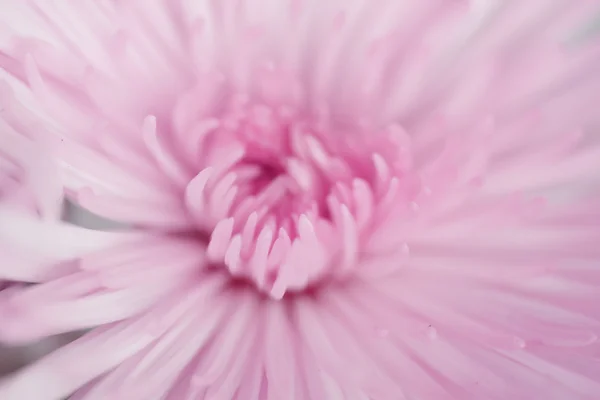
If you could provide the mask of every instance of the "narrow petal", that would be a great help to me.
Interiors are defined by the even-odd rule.
[[[163,298],[175,293],[192,277],[198,274],[204,267],[204,253],[195,246],[178,246],[171,250],[165,245],[163,252],[150,257],[126,264],[120,264],[118,258],[115,264],[95,265],[94,269],[75,272],[55,280],[21,289],[14,289],[4,295],[0,301],[0,314],[5,321],[0,328],[0,338],[5,341],[15,342],[30,341],[60,333],[84,329],[133,317],[156,304]],[[89,262],[84,257],[78,262],[85,267]],[[143,242],[136,242],[137,247],[145,246]]]
[[[0,381],[0,396],[7,399],[43,398],[50,400],[61,400],[89,381],[107,372],[142,350],[156,339],[174,322],[180,317],[182,312],[189,312],[189,303],[182,303],[179,296],[176,302],[168,302],[156,308],[155,312],[162,308],[166,313],[152,313],[97,329],[72,343],[54,352],[14,375]],[[82,354],[87,355],[85,359],[81,359]],[[162,322],[157,315],[163,316]]]
[[[2,207],[0,211],[0,237],[4,243],[19,251],[30,252],[48,257],[52,260],[60,260],[74,258],[88,252],[100,249],[141,236],[139,234],[122,232],[107,232],[84,229],[62,222],[43,222],[33,216]]]

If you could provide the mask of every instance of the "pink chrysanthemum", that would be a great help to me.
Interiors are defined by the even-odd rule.
[[[590,400],[600,398],[600,269],[598,188],[600,165],[597,104],[600,99],[600,42],[583,28],[600,6],[595,0],[452,1],[446,0],[219,0],[33,1],[0,6],[2,48],[0,62],[6,84],[0,85],[2,149],[5,135],[27,137],[55,158],[68,197],[79,206],[126,227],[111,231],[88,230],[51,219],[40,221],[36,208],[19,211],[5,204],[0,210],[1,244],[37,260],[0,261],[0,278],[26,282],[0,292],[0,341],[19,345],[64,332],[92,329],[87,334],[0,383],[1,400],[79,399],[354,400]],[[56,199],[49,183],[40,199]]]

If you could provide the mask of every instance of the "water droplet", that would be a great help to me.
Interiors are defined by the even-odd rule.
[[[411,211],[416,212],[418,212],[420,210],[420,206],[415,202],[411,202],[410,205],[410,207]]]
[[[436,339],[438,335],[437,331],[433,326],[429,325],[426,332],[427,337],[432,340]]]
[[[521,338],[517,337],[513,338],[513,340],[514,345],[518,348],[521,349],[525,348],[526,346],[527,345],[525,340]]]

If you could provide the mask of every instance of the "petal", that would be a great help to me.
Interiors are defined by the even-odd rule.
[[[77,193],[75,200],[78,205],[86,210],[103,217],[111,220],[116,221],[120,224],[132,225],[136,227],[151,229],[173,231],[184,231],[192,229],[194,225],[181,199],[176,196],[155,201],[148,199],[130,200],[118,196],[104,195],[96,195],[90,190],[82,190]]]
[[[122,232],[107,232],[84,229],[63,222],[41,221],[33,216],[14,211],[5,207],[0,207],[0,240],[6,245],[23,252],[30,252],[46,257],[52,260],[61,260],[74,258],[86,253],[139,237],[139,234]]]
[[[181,294],[188,299],[188,304],[196,304],[197,310],[181,316],[176,325],[172,326],[164,335],[135,356],[126,361],[85,391],[81,398],[87,400],[111,398],[115,396],[134,399],[152,396],[162,397],[165,392],[169,390],[173,384],[196,358],[201,349],[208,343],[222,325],[227,312],[231,310],[231,300],[218,295],[218,291],[222,289],[223,280],[215,276],[207,279],[201,284]]]
[[[59,178],[57,166],[54,161],[45,153],[41,147],[15,131],[3,121],[0,119],[0,158],[7,156],[25,171],[25,190],[30,191],[38,208],[40,214],[43,218],[52,219],[58,219],[62,210],[63,194],[61,182]]]
[[[177,292],[192,277],[198,274],[204,267],[204,252],[196,246],[182,246],[175,243],[168,245],[162,245],[163,252],[123,265],[119,259],[114,259],[115,264],[97,265],[93,268],[71,274],[55,280],[21,289],[14,289],[4,295],[0,302],[0,313],[4,322],[0,327],[0,338],[5,341],[17,342],[37,340],[42,337],[64,332],[79,330],[130,318],[153,306],[163,298]],[[94,261],[92,256],[85,257],[81,259],[80,264],[85,266]],[[137,241],[136,247],[142,248],[151,244]]]
[[[66,346],[54,352],[32,365],[0,382],[0,397],[7,399],[36,399],[61,400],[89,381],[109,371],[144,349],[152,343],[185,314],[192,312],[193,302],[184,296],[175,296],[156,306],[152,312],[134,318],[99,328]]]
[[[50,259],[46,257],[20,251],[9,245],[0,244],[0,280],[7,280],[19,282],[41,282],[56,278],[74,271],[75,267],[70,263],[66,263]]]

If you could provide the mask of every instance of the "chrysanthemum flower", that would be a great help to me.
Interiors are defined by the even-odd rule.
[[[87,334],[0,383],[1,400],[81,399],[354,400],[588,400],[600,398],[600,273],[599,142],[600,42],[584,29],[600,5],[594,0],[455,1],[443,0],[219,0],[33,1],[0,6],[2,18],[2,129],[36,140],[57,161],[67,196],[80,207],[126,227],[115,231],[94,231],[55,221],[40,221],[35,213],[0,208],[0,235],[3,245],[46,259],[19,271],[19,280],[28,283],[0,292],[0,341],[12,344],[28,343],[63,332],[90,330]],[[2,278],[16,273],[2,260]]]

